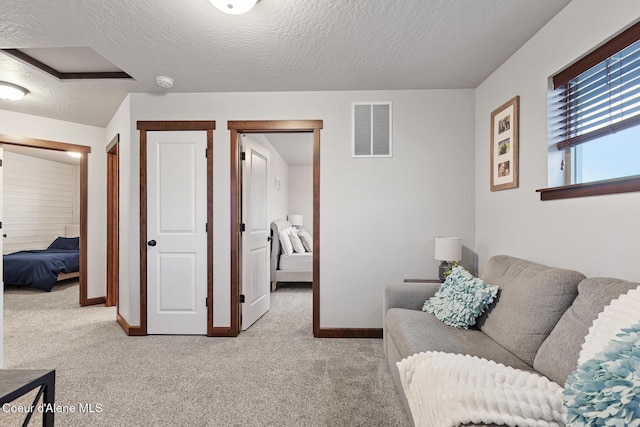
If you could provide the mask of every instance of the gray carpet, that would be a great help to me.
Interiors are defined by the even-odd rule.
[[[78,284],[56,285],[51,293],[9,288],[5,291],[5,369],[56,369],[56,403],[77,409],[75,413],[56,413],[56,425],[67,426],[410,426],[394,386],[383,355],[382,341],[374,339],[314,339],[312,335],[310,287],[281,285],[272,295],[272,309],[247,331],[236,338],[212,338],[192,336],[165,336],[127,337],[115,321],[115,309],[102,306],[78,308]],[[0,411],[0,426],[20,425],[21,417]],[[102,412],[78,413],[78,404],[101,404]],[[32,397],[28,396],[15,403],[30,405]],[[39,426],[40,418],[35,414],[32,423]]]

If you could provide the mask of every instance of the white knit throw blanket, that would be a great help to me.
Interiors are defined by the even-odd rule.
[[[466,355],[437,352],[426,352],[413,355],[397,363],[403,388],[407,397],[415,425],[421,427],[441,427],[456,426],[467,423],[490,424],[503,424],[509,426],[543,427],[550,426],[564,426],[566,412],[562,400],[562,387],[546,378],[534,373],[516,369],[484,359]]]

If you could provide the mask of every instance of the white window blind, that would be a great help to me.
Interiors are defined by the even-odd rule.
[[[550,115],[549,124],[550,136],[559,149],[565,149],[635,125],[640,124],[640,42],[637,35],[632,38],[628,37],[622,48],[611,54],[615,47],[609,49],[605,58],[589,68],[568,78],[559,75],[571,70],[565,70],[554,77],[554,89],[550,95]]]

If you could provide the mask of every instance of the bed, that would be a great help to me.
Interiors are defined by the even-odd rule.
[[[3,280],[6,285],[29,286],[49,292],[57,281],[79,276],[79,237],[58,237],[51,243],[47,249],[21,251],[9,254],[3,256]],[[66,235],[74,234],[74,228],[68,229]]]
[[[285,220],[276,220],[271,223],[271,290],[275,291],[278,283],[291,282],[312,282],[313,260],[313,255],[311,252],[299,253],[294,253],[288,256],[283,253],[282,246],[279,237],[279,232],[291,227],[291,223]]]

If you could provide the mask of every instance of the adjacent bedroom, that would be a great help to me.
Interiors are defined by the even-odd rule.
[[[79,160],[68,153],[35,148],[4,145],[2,199],[4,212],[4,219],[2,227],[3,253],[3,277],[5,293],[41,293],[64,288],[78,287],[79,267],[79,215],[80,173]]]
[[[313,165],[313,139],[310,133],[270,133],[272,134],[253,135],[253,138],[270,149],[271,155],[270,182],[270,220],[271,242],[270,273],[271,289],[273,293],[279,289],[297,287],[311,291],[313,268]]]

